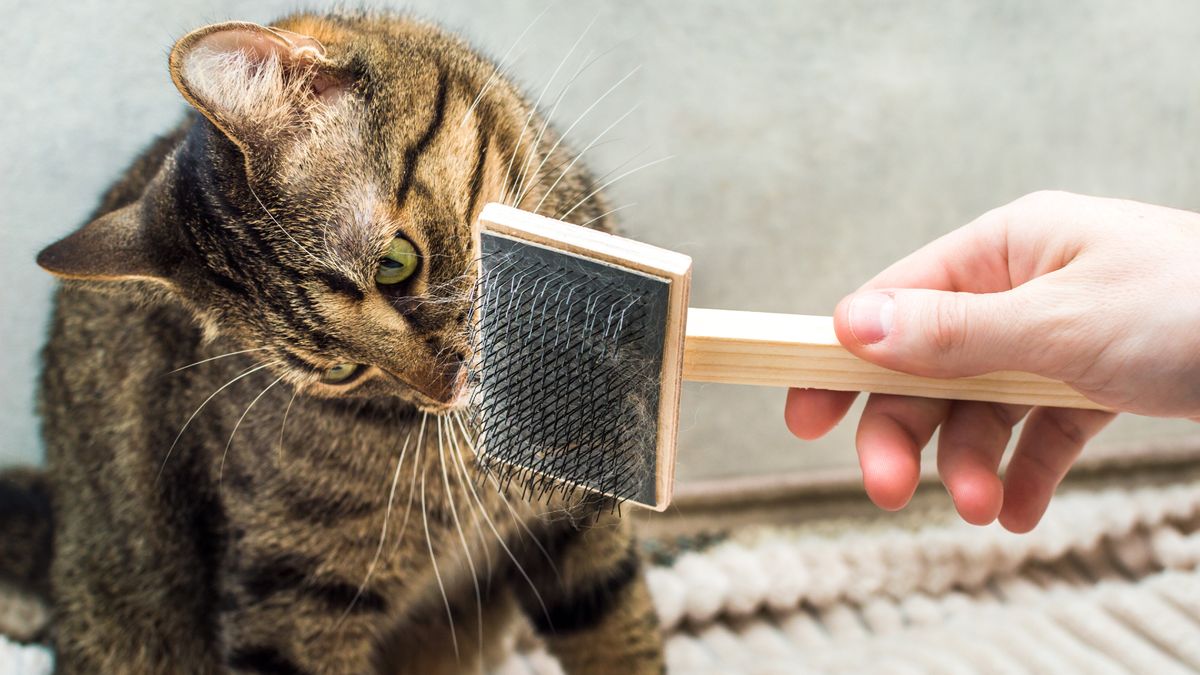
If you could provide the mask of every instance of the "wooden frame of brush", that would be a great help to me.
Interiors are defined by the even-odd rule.
[[[680,392],[682,388],[684,343],[692,264],[690,256],[633,240],[563,222],[492,202],[483,208],[475,236],[482,230],[594,261],[636,271],[669,283],[668,307],[660,379],[656,453],[655,502],[642,505],[662,512],[669,506],[673,489]]]

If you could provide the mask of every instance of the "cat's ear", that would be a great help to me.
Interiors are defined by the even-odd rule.
[[[150,225],[143,215],[143,203],[139,201],[100,217],[59,241],[43,249],[37,257],[38,265],[57,276],[68,279],[115,281],[122,280],[151,280],[166,283],[173,262],[166,257],[171,248],[155,241]]]
[[[180,39],[173,48],[169,60],[171,77],[185,99],[244,150],[250,150],[259,142],[270,143],[279,134],[296,127],[297,118],[309,112],[315,104],[331,102],[346,89],[326,59],[326,49],[316,38],[286,30],[244,22],[227,22],[198,29]]]

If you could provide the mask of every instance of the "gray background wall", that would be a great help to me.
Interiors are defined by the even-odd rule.
[[[1200,4],[1183,0],[954,3],[781,0],[755,2],[620,0],[595,4],[562,0],[551,6],[514,51],[513,73],[535,94],[593,18],[595,22],[564,71],[572,73],[585,57],[598,56],[573,86],[555,116],[561,129],[632,68],[640,69],[569,134],[579,148],[636,103],[636,110],[587,156],[600,172],[624,170],[671,154],[674,158],[624,178],[611,189],[633,235],[695,256],[694,305],[820,314],[887,263],[991,207],[1038,188],[1061,188],[1200,209]],[[38,248],[80,224],[102,190],[149,138],[177,121],[183,106],[166,73],[165,58],[173,39],[202,24],[232,18],[267,21],[298,6],[294,0],[242,3],[225,0],[25,3],[3,0],[0,33],[7,65],[0,86],[0,309],[0,465],[40,459],[32,402],[39,347],[46,322],[51,281],[31,263]],[[818,443],[803,444],[787,436],[780,417],[782,391],[694,385],[684,397],[681,480],[844,466],[854,463],[849,427]],[[463,30],[489,53],[499,57],[547,4],[542,0],[417,2],[406,5]],[[1108,433],[1107,440],[1185,434],[1192,425],[1127,420]]]

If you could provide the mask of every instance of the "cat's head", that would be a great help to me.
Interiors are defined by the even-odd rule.
[[[530,153],[541,121],[494,67],[455,38],[425,24],[386,16],[318,17],[300,15],[269,28],[240,22],[209,26],[181,38],[170,54],[170,74],[183,96],[200,114],[138,199],[104,215],[42,252],[38,263],[62,277],[92,281],[136,281],[116,288],[152,286],[174,294],[195,312],[210,335],[230,336],[289,381],[316,395],[369,397],[396,396],[429,410],[462,402],[470,301],[477,252],[471,226],[485,202],[540,203],[549,215],[588,196],[592,181],[576,167],[556,181],[569,158],[560,146],[546,157],[552,132]],[[594,198],[573,213],[583,221],[603,212]]]

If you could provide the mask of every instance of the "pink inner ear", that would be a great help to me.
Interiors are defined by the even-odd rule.
[[[349,89],[347,83],[343,78],[328,74],[318,73],[312,80],[311,87],[314,95],[326,104],[332,104],[343,94]]]
[[[312,55],[318,57],[323,57],[325,54],[325,49],[323,45],[313,37],[278,28],[271,27],[267,27],[267,30],[273,33],[288,43],[294,56],[301,57]]]
[[[282,31],[278,29],[255,30],[247,29],[232,29],[219,31],[204,37],[197,43],[196,47],[219,52],[228,52],[239,51],[246,54],[253,60],[260,63],[266,61],[273,55],[284,62],[301,59],[319,58],[324,55],[324,47],[313,38],[288,31]]]

